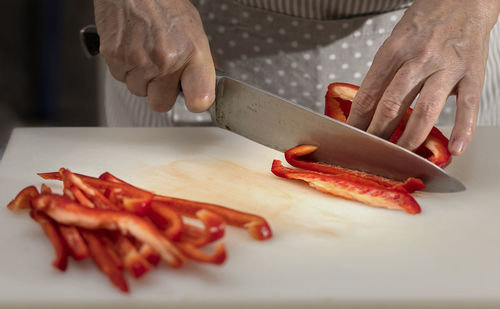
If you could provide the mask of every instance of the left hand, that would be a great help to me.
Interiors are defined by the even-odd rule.
[[[415,0],[414,4],[408,9],[389,37],[379,49],[369,70],[354,100],[347,123],[361,129],[386,139],[390,136],[413,101],[419,95],[412,114],[405,130],[398,142],[399,145],[412,151],[418,148],[425,140],[436,121],[448,97],[452,94],[457,94],[457,112],[449,146],[450,152],[455,155],[461,154],[465,149],[471,140],[476,122],[484,79],[490,31],[496,22],[500,9],[500,0],[479,0],[475,1],[463,0]]]

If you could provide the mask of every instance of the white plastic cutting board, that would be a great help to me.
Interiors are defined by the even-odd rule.
[[[79,263],[71,261],[65,274],[51,267],[53,251],[41,228],[30,219],[27,213],[13,214],[5,208],[0,209],[0,308],[21,307],[69,308],[93,306],[111,308],[253,308],[388,307],[465,307],[500,307],[500,142],[500,128],[478,128],[473,143],[464,155],[454,159],[448,171],[468,186],[465,192],[446,194],[419,193],[414,195],[422,207],[422,213],[414,216],[402,212],[373,208],[320,193],[302,183],[277,178],[269,171],[273,159],[284,160],[283,154],[218,128],[27,128],[14,131],[0,166],[0,196],[2,208],[24,187],[31,184],[41,185],[42,181],[36,174],[66,167],[76,172],[95,175],[108,171],[134,184],[168,195],[216,203],[262,215],[270,221],[275,237],[265,242],[254,241],[245,231],[229,227],[225,233],[229,260],[221,267],[190,262],[177,271],[163,265],[139,280],[129,279],[131,294],[126,296],[115,289],[90,261]],[[55,190],[60,188],[56,182],[49,182]]]

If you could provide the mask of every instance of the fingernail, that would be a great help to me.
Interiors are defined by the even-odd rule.
[[[454,139],[451,143],[450,152],[454,154],[461,154],[463,151],[465,146],[463,141],[462,140],[458,140]]]

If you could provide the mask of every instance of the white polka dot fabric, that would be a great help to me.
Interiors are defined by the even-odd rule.
[[[246,82],[319,112],[323,111],[324,97],[328,84],[337,81],[360,84],[372,63],[373,56],[404,13],[404,8],[376,14],[340,19],[326,20],[298,17],[257,8],[251,3],[239,3],[244,1],[220,0],[222,1],[192,0],[200,12],[213,54],[220,68],[230,76]],[[124,85],[112,79],[108,74],[105,99],[107,123],[114,126],[210,125],[210,117],[207,113],[195,114],[188,112],[180,96],[171,112],[159,114],[149,110],[146,99],[133,96],[129,93]],[[478,125],[500,125],[500,88],[498,90],[500,50],[499,23],[491,34],[490,53],[486,76],[485,86]],[[453,123],[456,108],[454,98],[450,98],[441,114],[438,124],[449,125]],[[260,3],[269,3],[273,0],[267,0]]]

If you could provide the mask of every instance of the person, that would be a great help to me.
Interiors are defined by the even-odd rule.
[[[338,81],[361,84],[348,119],[349,124],[384,138],[388,138],[410,105],[414,103],[414,111],[398,144],[410,150],[416,149],[425,139],[434,124],[449,125],[454,124],[448,148],[453,155],[462,154],[470,142],[476,125],[500,125],[500,30],[497,22],[500,10],[500,0],[417,0],[413,1],[399,0],[264,0],[192,0],[122,1],[94,0],[96,25],[101,39],[101,52],[109,68],[106,80],[105,104],[108,126],[207,124],[209,117],[206,111],[215,98],[215,63],[229,75],[320,112],[323,108],[323,98],[329,82]],[[185,106],[179,98],[179,83],[183,90]]]

